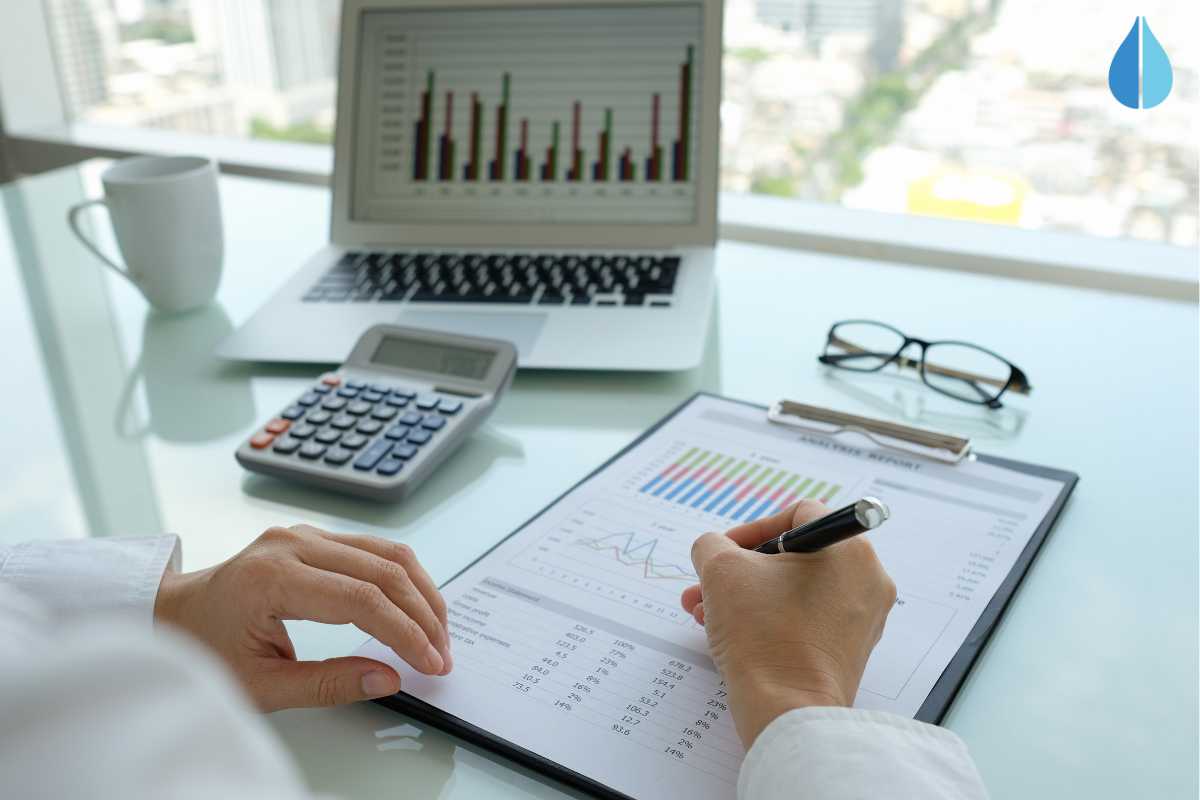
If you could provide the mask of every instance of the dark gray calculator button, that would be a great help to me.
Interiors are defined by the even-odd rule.
[[[456,400],[442,400],[438,407],[441,412],[445,414],[452,415],[460,411],[463,405],[462,401]]]
[[[429,430],[434,431],[439,430],[445,426],[446,421],[443,417],[432,415],[427,415],[422,422],[422,427]]]
[[[396,458],[409,459],[416,455],[418,451],[416,447],[410,444],[398,443],[395,446],[391,455]]]
[[[393,387],[391,391],[394,394],[406,399],[410,399],[410,400],[416,396],[416,392],[402,388]]]
[[[397,440],[403,439],[407,436],[411,429],[409,426],[401,425],[396,425],[389,429],[385,435],[388,439]]]
[[[382,405],[375,408],[371,415],[374,418],[379,420],[388,421],[394,418],[397,413],[396,409],[386,405]]]
[[[330,424],[334,427],[342,430],[346,430],[354,427],[358,420],[355,417],[344,414],[340,414],[332,420]]]
[[[323,395],[330,393],[330,387],[324,384],[318,384],[312,387],[311,391]]]
[[[314,405],[319,402],[321,398],[320,395],[314,392],[308,392],[297,400],[297,404],[306,407]]]
[[[316,459],[325,454],[327,447],[315,442],[308,442],[303,445],[298,452],[300,456],[307,459]]]
[[[409,399],[402,396],[393,394],[386,399],[387,404],[394,407],[402,408],[408,405]]]
[[[346,463],[353,455],[351,452],[340,447],[333,447],[327,453],[324,459],[325,462],[335,466],[340,466]]]
[[[381,422],[371,419],[363,419],[357,427],[357,431],[363,434],[369,435],[373,435],[377,433],[382,429],[383,425]]]
[[[374,403],[383,399],[385,393],[369,390],[362,393],[361,397],[364,401]]]
[[[282,417],[289,420],[294,420],[298,419],[304,415],[305,409],[300,406],[291,406],[283,411],[280,415]]]
[[[360,434],[354,433],[349,433],[341,440],[341,446],[345,448],[355,450],[361,447],[367,443],[368,439]]]
[[[377,474],[385,476],[391,476],[397,474],[402,468],[405,462],[392,458],[388,458],[381,463],[376,470]]]
[[[358,396],[360,390],[346,386],[338,389],[337,394],[346,398],[353,398]]]
[[[327,429],[320,432],[314,437],[316,441],[326,444],[331,444],[336,442],[341,438],[342,434],[341,432],[335,429]]]
[[[345,381],[346,387],[358,390],[365,388],[367,384],[363,381],[359,380],[350,379]]]
[[[307,416],[306,421],[315,425],[322,425],[328,422],[332,416],[328,411],[318,410],[312,412]]]
[[[316,426],[309,424],[300,424],[291,428],[290,435],[298,439],[306,439],[312,436],[317,430]]]
[[[371,390],[385,395],[393,391],[393,388],[387,385],[381,384],[372,384],[370,387]]]
[[[273,447],[274,452],[286,455],[294,452],[300,447],[301,443],[299,440],[289,437],[285,437],[277,440]]]
[[[360,400],[358,401],[351,402],[347,408],[347,411],[352,414],[359,415],[365,414],[372,409],[371,403],[369,403]]]
[[[383,457],[387,455],[393,444],[390,440],[382,439],[377,441],[364,451],[354,463],[355,468],[361,470],[369,470],[373,469]]]
[[[431,395],[424,395],[417,398],[416,404],[419,409],[426,410],[431,410],[437,407],[439,403],[439,398]]]
[[[421,445],[429,441],[432,435],[427,431],[421,430],[412,430],[409,434],[406,440],[407,441],[414,444]]]
[[[406,425],[416,425],[420,423],[423,418],[421,414],[409,411],[400,416],[397,422]]]
[[[322,402],[321,407],[332,411],[338,411],[342,409],[346,406],[346,400],[339,397],[332,396],[327,398]]]

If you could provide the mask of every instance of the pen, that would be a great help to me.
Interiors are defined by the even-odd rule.
[[[891,515],[886,505],[875,497],[864,497],[856,502],[814,521],[795,527],[755,548],[756,552],[775,554],[787,552],[814,552],[880,526]]]

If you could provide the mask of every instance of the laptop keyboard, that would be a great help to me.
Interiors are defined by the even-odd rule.
[[[428,302],[495,303],[554,306],[631,306],[670,307],[680,261],[676,256],[442,253],[348,252],[312,286],[302,299],[307,302]]]

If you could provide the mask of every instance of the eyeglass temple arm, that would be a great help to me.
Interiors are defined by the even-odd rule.
[[[1027,394],[1032,390],[1023,372],[1016,367],[1012,367],[1012,375],[1010,382],[969,372],[933,364],[927,361],[924,368],[927,373],[959,379],[968,382],[984,383],[1002,389],[1009,383],[1008,390],[1021,394]],[[877,356],[877,355],[832,333],[829,338],[829,343],[837,345],[848,351],[846,355],[855,356]],[[894,359],[900,367],[918,370],[920,366],[920,361],[898,354]],[[825,356],[827,364],[839,360],[836,356]]]

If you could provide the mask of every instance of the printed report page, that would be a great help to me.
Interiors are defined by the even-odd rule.
[[[733,798],[743,751],[731,721],[725,687],[710,658],[703,629],[679,605],[680,592],[697,580],[689,555],[692,540],[705,531],[720,531],[776,512],[801,498],[816,498],[835,508],[867,495],[880,497],[891,509],[890,521],[868,535],[900,593],[865,672],[854,706],[914,716],[1061,491],[1061,483],[973,461],[952,466],[770,424],[761,408],[701,395],[634,447],[569,493],[444,586],[455,667],[448,677],[427,677],[408,669],[391,650],[372,640],[357,653],[390,663],[401,672],[405,692],[496,736],[632,797]]]

